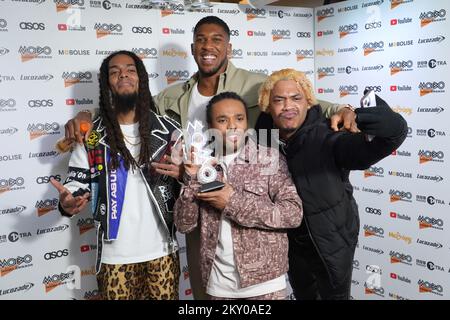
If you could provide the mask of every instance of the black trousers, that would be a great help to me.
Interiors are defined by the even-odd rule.
[[[288,275],[290,284],[293,290],[296,300],[349,300],[350,296],[352,269],[352,262],[349,263],[350,269],[347,277],[343,280],[339,286],[333,287],[330,281],[328,274],[322,261],[309,235],[308,234],[300,236],[294,237],[289,236],[289,270]]]

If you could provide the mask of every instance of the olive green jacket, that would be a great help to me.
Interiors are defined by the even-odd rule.
[[[259,88],[266,79],[265,75],[248,71],[240,68],[237,68],[229,61],[225,72],[220,75],[218,87],[216,94],[227,91],[235,92],[240,95],[247,104],[249,117],[248,122],[249,128],[253,128],[255,125],[260,112],[258,105]],[[154,97],[158,111],[161,115],[166,114],[181,123],[184,128],[188,119],[188,108],[190,101],[192,89],[198,80],[198,74],[196,73],[186,82],[173,85],[167,88]],[[328,118],[338,110],[340,105],[318,100],[326,117]]]

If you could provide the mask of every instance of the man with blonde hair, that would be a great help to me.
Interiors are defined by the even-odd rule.
[[[353,189],[349,181],[349,170],[364,170],[384,158],[401,145],[407,135],[407,122],[398,114],[393,112],[384,100],[376,96],[376,107],[355,110],[357,116],[356,121],[361,133],[333,132],[323,115],[320,106],[317,102],[312,85],[304,73],[291,69],[283,69],[270,75],[260,89],[259,104],[262,112],[258,124],[259,128],[279,129],[281,150],[286,155],[288,166],[303,204],[304,214],[303,222],[298,228],[289,230],[289,280],[297,299],[307,300],[316,299],[349,299],[352,273],[352,264],[359,231],[359,219],[357,205],[353,196]],[[376,136],[372,141],[367,140],[366,135]]]

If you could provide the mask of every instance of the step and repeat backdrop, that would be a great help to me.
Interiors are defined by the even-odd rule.
[[[359,207],[361,222],[360,236],[353,267],[352,295],[353,299],[450,299],[450,239],[449,150],[449,138],[450,130],[448,109],[450,76],[448,63],[450,48],[449,2],[442,0],[427,1],[421,0],[366,0],[362,1],[346,1],[337,5],[318,7],[315,11],[315,83],[318,96],[326,100],[342,102],[358,106],[365,89],[372,89],[389,103],[391,107],[408,121],[409,131],[405,143],[389,157],[367,170],[353,172],[351,177]]]
[[[185,10],[182,5],[170,5],[162,10],[142,5],[141,1],[47,0],[0,0],[0,271],[0,299],[98,299],[94,265],[96,250],[95,232],[91,213],[86,211],[70,219],[61,217],[57,210],[58,194],[49,183],[50,176],[61,182],[66,176],[69,154],[58,154],[53,145],[64,135],[64,123],[81,110],[97,107],[99,93],[97,76],[102,59],[114,51],[121,49],[132,50],[143,59],[149,73],[151,93],[156,94],[171,84],[187,80],[197,69],[190,52],[193,28],[198,20],[207,15],[218,15],[230,25],[233,48],[231,61],[237,66],[265,74],[284,67],[291,67],[305,71],[314,81],[314,11],[310,9],[283,7],[270,7],[259,9],[229,4],[216,4],[210,9],[193,12]],[[184,238],[180,235],[181,268],[180,299],[192,299],[185,255]]]

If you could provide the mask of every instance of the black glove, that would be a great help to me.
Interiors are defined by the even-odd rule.
[[[386,102],[377,95],[376,96],[376,107],[362,108],[358,108],[355,110],[356,116],[356,122],[359,129],[366,134],[384,138],[392,137],[396,137],[402,134],[406,130],[407,132],[407,126],[406,122],[401,115],[392,111],[392,110]]]

